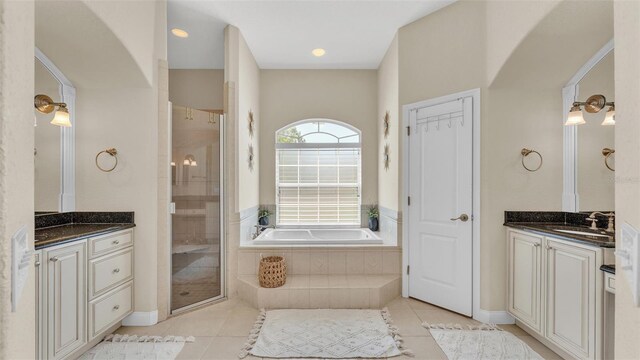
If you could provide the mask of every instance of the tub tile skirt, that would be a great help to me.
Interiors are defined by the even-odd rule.
[[[401,275],[288,275],[284,286],[277,288],[261,288],[256,275],[241,275],[238,279],[238,294],[240,298],[256,308],[275,309],[379,309],[401,294]]]

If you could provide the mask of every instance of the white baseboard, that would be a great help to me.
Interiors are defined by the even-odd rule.
[[[481,309],[477,311],[473,318],[478,321],[485,323],[492,324],[515,324],[515,319],[508,312],[504,311],[490,311]]]
[[[122,326],[151,326],[157,324],[158,320],[158,310],[147,312],[134,312],[122,320]]]

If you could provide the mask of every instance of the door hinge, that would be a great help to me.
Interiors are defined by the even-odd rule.
[[[410,266],[408,265],[406,270],[406,274],[409,275],[410,273]]]
[[[410,131],[410,126],[407,126],[407,136],[410,136],[411,132]]]
[[[411,199],[409,195],[408,200],[408,206],[412,205],[411,204]]]

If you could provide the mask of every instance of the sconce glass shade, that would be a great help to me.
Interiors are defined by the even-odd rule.
[[[195,167],[197,166],[197,162],[194,160],[192,160],[190,166]]]
[[[183,162],[183,165],[188,166],[190,165],[190,163],[189,159],[185,159]]]
[[[581,125],[586,123],[583,116],[582,112],[579,106],[573,106],[569,114],[565,123],[566,126],[579,125]]]
[[[172,167],[175,167],[176,165],[177,164],[173,161],[170,162],[172,163],[170,163]]]
[[[615,125],[615,110],[613,106],[609,108],[607,112],[604,120],[601,124],[601,125],[606,126],[611,126]]]
[[[62,107],[60,107],[55,113],[54,117],[50,123],[53,125],[64,127],[71,127],[72,125],[70,121],[69,114],[66,108]]]

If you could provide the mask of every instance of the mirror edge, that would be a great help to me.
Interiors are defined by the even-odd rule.
[[[579,195],[577,185],[578,164],[577,157],[577,126],[563,126],[563,181],[562,204],[562,210],[566,212],[579,212]],[[563,102],[563,111],[562,124],[566,121],[566,116],[579,93],[579,82],[605,57],[614,50],[614,39],[611,39],[591,58],[578,70],[562,90]]]
[[[59,212],[69,212],[75,210],[75,123],[76,119],[75,114],[75,109],[76,89],[68,78],[64,74],[42,51],[35,47],[34,51],[35,57],[51,74],[59,83],[60,94],[62,101],[66,102],[70,120],[73,126],[69,127],[61,127],[61,161],[60,165],[61,187],[58,199],[59,204],[58,209]]]

